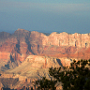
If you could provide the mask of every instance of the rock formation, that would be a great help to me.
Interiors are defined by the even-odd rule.
[[[45,34],[34,31],[31,32],[23,29],[19,29],[15,31],[14,34],[11,34],[3,32],[0,33],[0,70],[5,71],[3,70],[7,70],[7,71],[4,72],[6,73],[0,74],[1,81],[2,79],[2,78],[6,78],[5,80],[9,79],[9,78],[15,79],[19,79],[15,82],[17,82],[17,84],[12,86],[12,83],[11,86],[9,84],[7,85],[11,88],[19,88],[23,86],[24,84],[27,88],[30,83],[30,87],[32,87],[34,87],[33,86],[32,82],[45,76],[50,79],[51,78],[48,72],[49,68],[52,67],[60,67],[60,65],[63,69],[63,66],[69,66],[73,59],[90,59],[90,34],[79,34],[77,33],[73,34],[69,34],[65,32],[59,33],[54,32],[49,35],[45,35]],[[1,82],[0,81],[0,86],[1,88],[4,84]],[[10,69],[8,70],[6,69]]]
[[[15,31],[13,35],[6,33],[0,33],[1,37],[0,35],[0,60],[6,61],[7,63],[7,60],[11,60],[13,61],[18,60],[22,62],[23,61],[24,61],[27,56],[31,54],[34,55],[40,55],[56,57],[63,57],[85,59],[89,59],[90,57],[90,34],[79,34],[77,33],[73,34],[69,34],[65,32],[59,33],[54,32],[49,35],[48,36],[42,33],[41,33],[34,31],[31,32],[23,29],[19,29]]]
[[[18,67],[17,67],[13,69],[5,71],[7,72],[1,73],[0,80],[2,86],[2,82],[4,86],[8,86],[10,88],[15,88],[13,89],[19,88],[23,86],[30,87],[28,86],[32,87],[34,86],[33,83],[34,82],[38,79],[41,79],[43,77],[47,77],[49,79],[53,78],[49,75],[49,71],[48,73],[50,67],[54,68],[55,67],[59,67],[61,66],[63,70],[63,66],[61,60],[59,58],[49,57],[43,56],[33,55],[29,55],[25,60],[25,61],[21,63]],[[11,82],[12,80],[12,83],[6,83],[5,81]],[[70,61],[72,60],[68,59],[66,60]],[[67,59],[65,58],[64,58],[65,60]]]

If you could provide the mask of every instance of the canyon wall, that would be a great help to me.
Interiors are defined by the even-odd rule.
[[[65,57],[72,58],[85,59],[89,59],[90,57],[90,34],[78,34],[80,33],[69,34],[65,32],[59,33],[54,32],[49,35],[48,36],[42,33],[41,33],[34,31],[31,32],[23,29],[19,29],[15,31],[14,34],[10,34],[3,32],[3,34],[0,33],[0,35],[3,35],[1,36],[0,37],[0,60],[8,61],[7,60],[9,59],[13,61],[14,60],[24,61],[27,56],[31,54],[36,55],[52,56],[55,57]]]
[[[15,88],[20,87],[23,85],[27,86],[28,87],[27,85],[30,84],[30,87],[33,86],[31,82],[36,80],[39,79],[45,75],[46,77],[50,78],[49,73],[48,71],[50,67],[60,67],[60,65],[63,69],[63,66],[69,66],[73,59],[90,59],[90,34],[78,34],[80,33],[69,34],[65,32],[59,33],[54,32],[49,35],[45,35],[45,34],[34,31],[31,32],[23,29],[19,29],[15,31],[14,34],[10,34],[5,32],[1,32],[0,35],[0,69],[1,69],[3,65],[4,69],[7,65],[9,67],[7,72],[6,70],[4,75],[4,72],[0,77],[3,78],[14,78],[12,79],[18,78],[18,81],[21,83],[14,84],[17,86],[9,86]],[[15,68],[10,70],[10,68],[8,63],[12,63],[10,66],[12,65],[12,67],[17,67]],[[18,64],[19,62],[19,65],[15,65],[14,62],[17,62],[15,61],[20,61],[15,64]],[[0,87],[4,86],[2,85],[4,84],[0,83]],[[23,63],[20,63],[21,62]]]

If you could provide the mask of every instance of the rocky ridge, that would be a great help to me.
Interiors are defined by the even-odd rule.
[[[45,35],[45,34],[34,31],[31,32],[23,29],[19,29],[15,31],[13,35],[6,33],[1,36],[0,43],[0,60],[6,61],[7,62],[9,60],[16,61],[14,60],[24,61],[27,56],[32,54],[33,55],[41,55],[45,56],[60,57],[76,58],[89,59],[90,57],[90,34],[81,34],[77,33],[73,34],[69,34],[65,32],[59,33],[54,32],[52,33],[48,36]]]

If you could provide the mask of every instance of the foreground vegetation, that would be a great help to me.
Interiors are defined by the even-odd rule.
[[[40,80],[36,81],[35,84],[39,87],[36,89],[41,90],[56,90],[57,86],[57,83],[61,84],[63,89],[64,90],[90,90],[90,84],[89,86],[90,82],[90,60],[80,60],[76,62],[75,59],[71,64],[70,68],[69,69],[65,68],[63,69],[65,70],[61,71],[62,68],[61,67],[59,68],[51,68],[49,69],[49,73],[52,77],[53,78],[55,79],[51,80],[46,79],[46,77],[44,77]]]

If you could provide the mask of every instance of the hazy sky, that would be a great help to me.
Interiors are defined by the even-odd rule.
[[[0,0],[0,32],[4,31],[9,32],[13,32],[19,28],[25,29],[31,31],[35,31],[47,33],[55,32],[59,32],[76,33],[74,32],[81,33],[90,33],[90,0]]]

